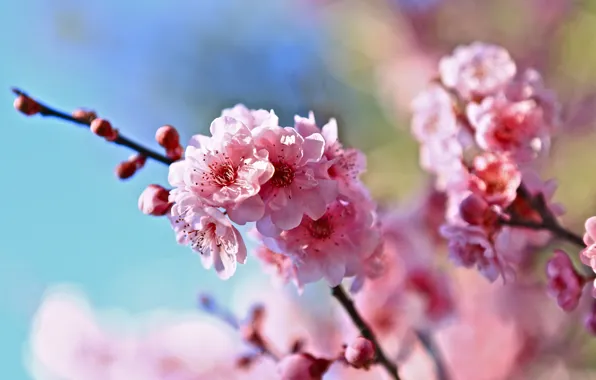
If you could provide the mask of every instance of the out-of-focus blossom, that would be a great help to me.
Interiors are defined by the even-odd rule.
[[[591,217],[586,220],[585,225],[585,231],[584,235],[583,240],[587,247],[581,252],[580,257],[583,263],[591,267],[596,272],[596,217]]]
[[[499,46],[476,42],[466,46],[459,46],[454,50],[452,55],[442,58],[439,64],[439,70],[442,82],[445,86],[455,89],[462,98],[469,100],[486,96],[494,93],[503,88],[516,74],[516,65],[507,51]]]
[[[251,221],[255,221],[262,217],[264,212],[264,205],[258,194],[261,189],[261,185],[270,179],[273,174],[273,167],[268,159],[268,151],[255,148],[251,132],[246,126],[239,121],[230,117],[222,117],[215,120],[210,126],[211,137],[197,135],[192,138],[186,150],[184,160],[174,163],[170,166],[169,181],[174,188],[171,198],[173,202],[179,203],[192,197],[207,206],[227,208],[230,218],[234,221],[241,224]]]
[[[170,219],[179,244],[188,245],[195,251],[199,253],[204,267],[208,269],[214,267],[219,277],[226,280],[236,272],[236,264],[245,262],[247,253],[244,241],[239,231],[235,228],[221,211],[212,207],[207,207],[200,204],[195,204],[195,199],[189,196],[186,199],[179,200],[172,208]]]
[[[452,97],[443,87],[437,84],[431,84],[428,88],[417,96],[412,103],[412,118],[411,129],[414,136],[419,142],[424,143],[430,140],[450,137],[455,136],[458,131],[458,127]]]
[[[457,264],[467,268],[476,267],[489,281],[494,281],[500,276],[506,281],[511,281],[514,277],[514,273],[513,269],[506,259],[504,254],[509,248],[503,238],[500,238],[501,232],[495,236],[491,236],[481,227],[468,225],[464,226],[452,225],[446,225],[441,228],[442,235],[448,239],[449,253],[451,259]]]
[[[273,177],[263,185],[259,194],[265,205],[265,216],[257,221],[257,227],[260,233],[266,236],[276,236],[283,230],[289,230],[298,226],[305,214],[315,220],[320,218],[325,213],[327,206],[337,198],[337,183],[329,178],[328,171],[331,162],[321,160],[325,147],[325,140],[321,134],[316,133],[304,138],[293,128],[262,126],[252,130],[257,148],[266,150],[274,169]]]
[[[309,354],[303,353],[288,355],[282,359],[278,365],[278,373],[280,377],[280,380],[322,380],[325,373],[330,365],[330,361],[328,360],[316,358]]]
[[[553,256],[548,262],[546,266],[546,271],[548,282],[548,290],[549,294],[556,299],[559,306],[564,310],[568,312],[574,310],[577,306],[582,293],[583,281],[581,277],[576,271],[567,253],[561,250],[556,250]]]
[[[474,128],[476,141],[481,148],[492,152],[509,153],[518,161],[525,162],[535,158],[539,153],[548,149],[550,145],[550,130],[545,121],[542,109],[535,100],[525,100],[513,103],[504,96],[486,97],[480,104],[470,103],[467,108],[467,117]]]
[[[521,182],[522,176],[516,164],[510,160],[507,156],[488,153],[475,157],[469,180],[469,186],[470,190],[483,197],[490,205],[498,205],[504,207],[508,206],[516,197],[516,192]]]

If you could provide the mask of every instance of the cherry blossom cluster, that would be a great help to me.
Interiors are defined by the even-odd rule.
[[[286,275],[300,286],[323,278],[332,286],[338,285],[346,277],[365,275],[364,264],[372,260],[381,242],[374,204],[359,178],[365,167],[364,155],[358,150],[344,148],[339,141],[336,120],[331,120],[319,129],[312,114],[307,118],[296,116],[294,127],[281,127],[274,111],[250,110],[240,104],[225,111],[211,123],[209,136],[195,135],[190,140],[183,159],[172,164],[169,172],[171,213],[170,218],[179,242],[188,245],[200,255],[205,267],[214,267],[220,278],[227,279],[235,273],[237,263],[244,263],[247,255],[244,241],[238,230],[232,223],[243,225],[255,222],[257,234],[269,250],[264,260],[276,262],[286,266]]]
[[[535,251],[546,244],[555,233],[578,243],[578,238],[564,231],[557,218],[564,213],[563,207],[551,201],[557,186],[553,180],[542,181],[538,173],[539,162],[546,156],[560,121],[560,107],[552,91],[546,88],[539,73],[532,69],[519,69],[509,53],[503,47],[477,42],[470,45],[457,47],[452,54],[441,59],[439,63],[439,75],[413,102],[412,133],[420,144],[420,163],[423,168],[434,175],[436,190],[446,193],[448,205],[445,217],[446,223],[439,230],[447,240],[450,258],[458,265],[477,268],[491,282],[501,277],[504,282],[512,282],[516,276],[516,270]],[[562,310],[571,311],[578,306],[583,286],[589,278],[578,273],[566,252],[557,250],[547,264],[548,293],[555,297]],[[595,268],[591,248],[594,221],[590,219],[586,224],[585,248],[580,255],[583,263]]]
[[[447,193],[449,205],[446,216],[447,224],[441,228],[441,233],[448,239],[450,256],[457,264],[469,267],[477,267],[491,282],[500,277],[509,282],[515,277],[515,265],[528,247],[542,244],[549,237],[531,231],[514,229],[500,222],[511,214],[524,220],[540,222],[541,218],[532,207],[532,200],[540,196],[546,203],[553,194],[556,186],[553,181],[543,182],[535,171],[535,162],[548,152],[551,137],[558,123],[558,105],[551,91],[545,88],[539,73],[531,69],[519,70],[507,51],[499,46],[480,43],[457,47],[452,55],[442,58],[439,64],[439,77],[413,101],[412,132],[421,145],[420,160],[422,167],[436,176],[436,188]],[[562,212],[557,205],[548,205],[550,211],[556,215]]]

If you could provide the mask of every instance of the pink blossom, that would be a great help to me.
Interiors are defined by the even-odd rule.
[[[586,231],[584,235],[583,240],[587,247],[583,249],[580,254],[580,258],[583,264],[590,266],[592,270],[596,272],[596,217],[591,217],[586,220],[585,225],[585,229]],[[596,287],[596,280],[595,282],[595,289]]]
[[[274,170],[273,176],[261,188],[260,196],[265,204],[265,213],[263,218],[257,221],[257,227],[260,233],[267,236],[275,236],[282,230],[289,230],[298,226],[305,214],[315,220],[320,218],[325,212],[327,207],[337,196],[337,183],[329,178],[327,171],[331,162],[321,160],[324,152],[325,142],[321,134],[316,133],[304,138],[293,128],[287,128],[263,126],[253,130],[257,147],[267,151]]]
[[[266,270],[272,274],[283,283],[287,283],[287,282],[296,280],[296,266],[292,261],[291,257],[280,253],[276,253],[263,244],[260,244],[255,251],[255,255],[261,262]]]
[[[199,201],[209,206],[226,208],[232,221],[242,224],[251,221],[255,221],[262,217],[264,212],[264,205],[258,194],[261,189],[261,185],[271,178],[273,174],[273,166],[269,163],[267,150],[256,150],[250,129],[239,121],[230,117],[221,117],[214,120],[210,128],[213,137],[197,135],[192,138],[185,152],[185,159],[174,163],[170,166],[169,183],[177,189],[172,194],[171,200],[177,203],[191,195]]]
[[[353,201],[360,200],[366,202],[371,202],[369,193],[367,189],[359,179],[360,175],[366,171],[366,156],[360,150],[352,148],[344,148],[338,137],[338,126],[336,120],[332,118],[319,130],[312,111],[307,119],[299,116],[295,116],[295,128],[304,138],[316,134],[320,133],[325,141],[325,149],[323,155],[330,163],[328,170],[329,177],[337,183],[339,194],[349,200]]]
[[[471,193],[460,203],[459,212],[462,220],[472,225],[476,225],[486,227],[494,226],[498,219],[498,213],[492,208],[486,200],[477,194]]]
[[[525,100],[517,102],[512,102],[502,95],[487,97],[480,104],[470,103],[467,108],[467,116],[475,131],[476,142],[483,149],[492,152],[511,153],[516,160],[525,162],[534,158],[541,152],[548,150],[550,143],[550,134],[548,126],[545,122],[543,111],[535,100]]]
[[[441,234],[448,239],[449,254],[451,259],[458,265],[468,268],[475,266],[486,278],[492,282],[501,276],[504,281],[512,280],[514,276],[513,270],[503,256],[502,251],[495,243],[495,239],[490,237],[481,227],[468,225],[464,226],[454,225],[446,225],[441,228]]]
[[[443,273],[423,267],[410,269],[406,276],[406,289],[415,294],[422,302],[421,304],[424,317],[429,321],[436,323],[450,319],[453,315],[455,309],[453,297],[449,284],[449,280]]]
[[[272,111],[267,111],[263,109],[255,110],[248,109],[247,107],[242,104],[238,104],[233,107],[223,110],[221,116],[223,117],[227,116],[237,120],[244,124],[247,128],[251,130],[262,125],[266,125],[277,126],[279,121],[278,116]]]
[[[121,369],[123,363],[130,354],[130,347],[122,337],[104,330],[97,321],[88,303],[80,296],[71,292],[54,292],[45,298],[35,317],[30,342],[32,369],[40,374],[44,374],[43,378],[53,378],[99,380],[109,379],[122,380],[126,379]]]
[[[561,106],[557,99],[555,92],[545,87],[542,77],[539,72],[533,69],[526,69],[515,77],[507,86],[504,90],[505,97],[513,102],[520,102],[526,100],[534,100],[541,109],[545,123],[551,132],[560,124],[561,115]]]
[[[296,265],[297,280],[299,285],[317,281],[324,277],[331,287],[339,285],[344,277],[351,277],[360,273],[364,261],[373,254],[380,242],[380,232],[375,226],[374,212],[365,204],[359,203],[348,203],[338,200],[328,206],[325,214],[316,220],[305,215],[298,227],[281,233],[274,243],[270,241],[270,248],[290,256]]]
[[[471,191],[481,196],[490,204],[506,207],[516,198],[516,193],[518,188],[521,183],[522,176],[517,166],[508,156],[489,153],[485,153],[482,155],[475,157],[469,180],[469,184]]]
[[[582,293],[583,282],[580,276],[576,271],[567,253],[561,250],[555,250],[553,257],[549,260],[546,266],[546,272],[548,280],[548,291],[551,296],[557,299],[558,305],[564,310],[569,312],[576,308],[579,302],[580,297]]]
[[[285,356],[278,364],[278,373],[280,377],[280,380],[322,380],[324,374],[327,370],[330,364],[329,360],[322,359],[318,359],[309,354],[302,353]]]
[[[439,70],[442,83],[449,88],[453,88],[466,100],[483,97],[497,92],[513,78],[516,72],[516,66],[509,53],[501,47],[480,42],[476,42],[466,46],[460,46],[455,49],[452,55],[442,58],[439,64]]]
[[[437,139],[455,136],[458,131],[458,126],[452,98],[450,94],[441,86],[437,84],[431,84],[428,88],[417,96],[412,103],[413,118],[412,116],[411,130],[414,136],[419,142],[423,143],[432,139]]]
[[[151,184],[140,195],[138,202],[139,209],[146,215],[161,216],[166,214],[169,210],[171,206],[168,199],[169,197],[169,192],[164,188],[155,184]]]
[[[195,203],[191,195],[181,199],[173,206],[170,220],[176,233],[178,243],[191,246],[194,251],[199,253],[204,267],[209,270],[213,265],[220,279],[228,279],[236,272],[236,263],[244,263],[246,259],[246,247],[241,235],[220,210]]]

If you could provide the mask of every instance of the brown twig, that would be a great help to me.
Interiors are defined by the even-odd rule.
[[[421,343],[434,363],[437,380],[449,380],[450,378],[448,370],[445,364],[440,352],[436,346],[430,334],[426,332],[422,331],[416,331],[415,333]]]
[[[377,359],[377,362],[384,367],[394,380],[400,380],[397,366],[387,358],[378,341],[371,329],[363,319],[355,307],[352,300],[349,297],[341,285],[332,288],[332,294],[346,311],[350,317],[350,318],[359,330],[363,337],[371,341],[374,345]]]
[[[173,161],[173,160],[165,156],[143,146],[124,136],[120,135],[113,141],[113,143],[127,147],[147,157],[169,166]],[[90,126],[90,122],[78,119],[69,114],[55,109],[36,100],[35,101],[40,107],[39,115],[46,117],[53,117],[77,124],[88,128]],[[25,92],[17,88],[12,88],[13,93],[18,96],[25,96],[30,97]]]

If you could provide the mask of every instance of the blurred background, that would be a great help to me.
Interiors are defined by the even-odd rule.
[[[409,134],[409,102],[435,74],[437,60],[457,45],[479,40],[504,45],[523,68],[530,65],[542,71],[547,84],[559,93],[565,120],[563,135],[556,143],[552,159],[545,169],[546,177],[557,177],[561,186],[556,199],[567,206],[566,224],[580,232],[584,218],[596,213],[596,178],[587,166],[596,160],[594,125],[596,98],[596,2],[561,0],[372,0],[368,1],[292,0],[115,1],[25,0],[0,2],[2,68],[0,75],[0,120],[3,142],[0,152],[2,215],[0,219],[0,379],[29,379],[23,360],[23,346],[28,336],[32,316],[49,285],[72,282],[85,291],[95,306],[141,312],[157,308],[193,310],[197,292],[208,291],[225,302],[236,285],[250,277],[259,265],[253,261],[239,268],[237,276],[225,283],[218,280],[213,271],[206,271],[189,249],[176,245],[167,221],[142,215],[137,208],[137,196],[150,183],[167,184],[167,168],[152,161],[130,181],[120,183],[113,174],[114,167],[130,153],[100,141],[85,130],[56,120],[24,117],[13,110],[9,86],[18,86],[33,96],[67,111],[82,106],[96,110],[128,136],[153,147],[154,131],[166,122],[177,127],[184,139],[205,130],[222,109],[242,102],[250,108],[275,109],[284,124],[291,125],[295,113],[306,115],[312,109],[320,122],[336,116],[344,142],[366,151],[370,165],[365,179],[380,202],[407,201],[425,182],[418,165],[417,146]]]

